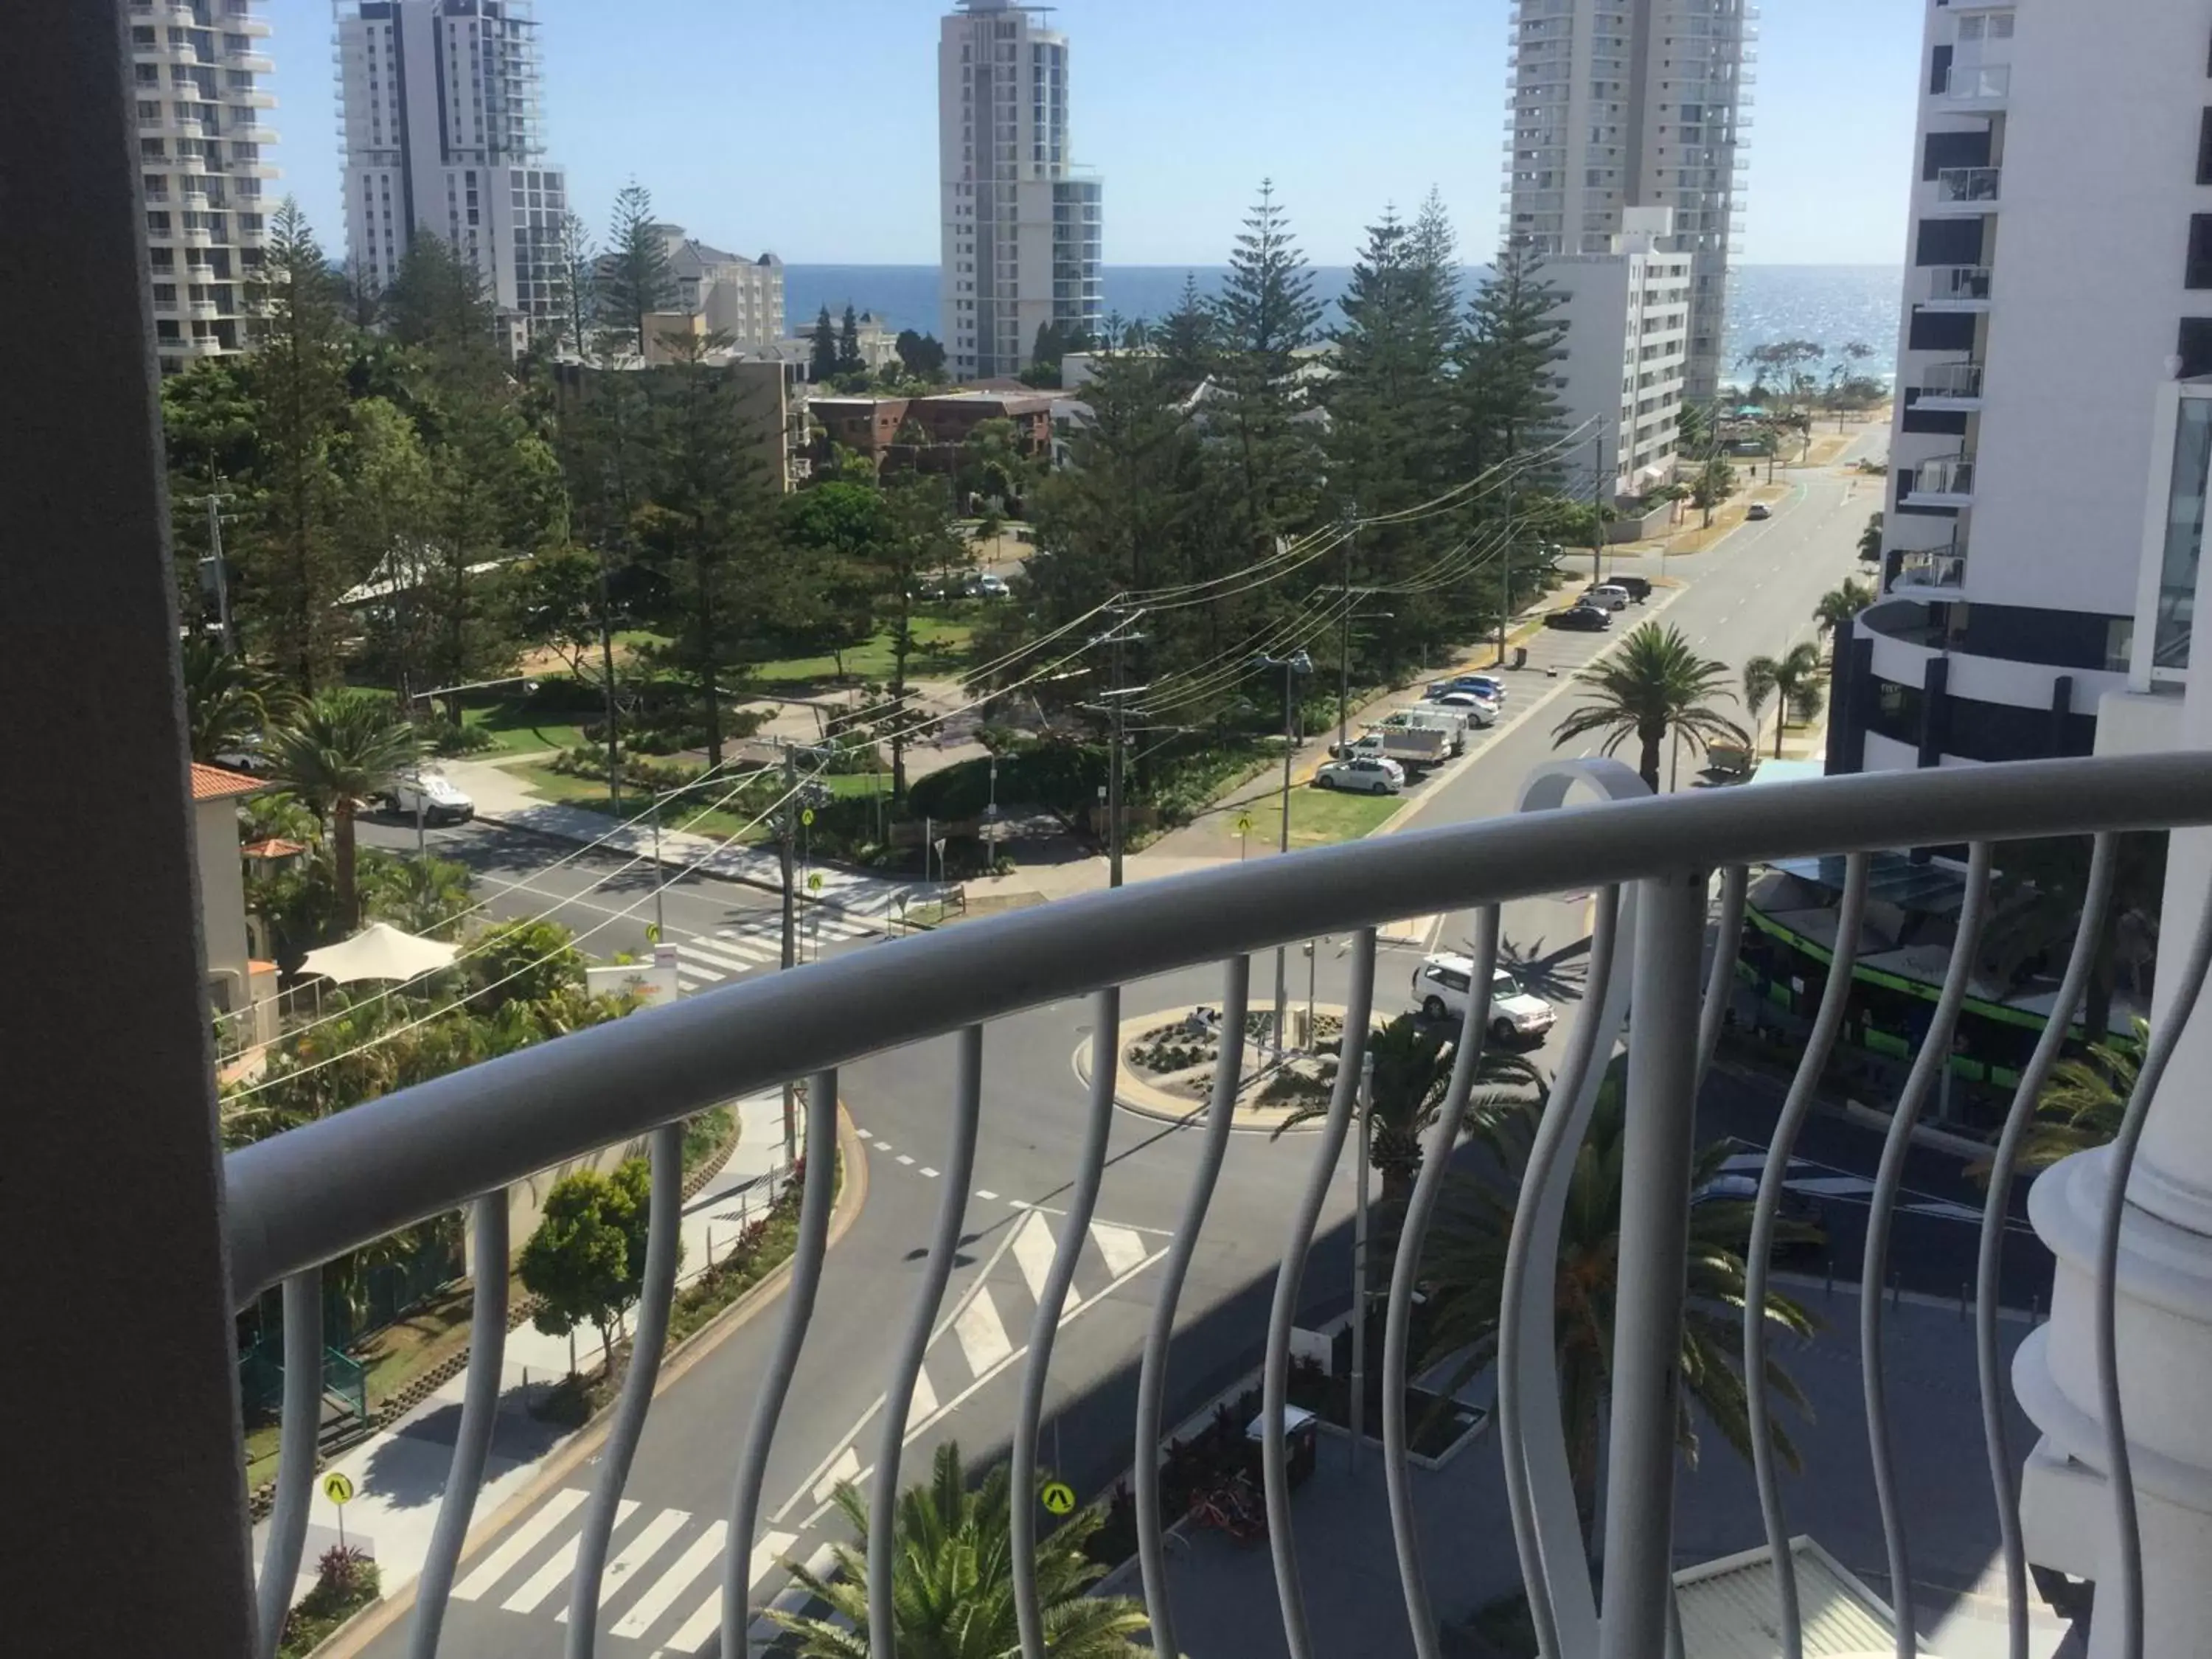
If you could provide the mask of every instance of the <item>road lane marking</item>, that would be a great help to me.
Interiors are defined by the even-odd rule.
[[[524,1613],[531,1613],[555,1590],[567,1584],[573,1573],[581,1544],[580,1534],[569,1539],[538,1571],[501,1604],[502,1610]],[[616,1523],[617,1529],[639,1504],[634,1500],[623,1499],[618,1505]]]
[[[902,1166],[911,1167],[915,1165],[915,1160],[912,1156],[904,1154],[897,1154],[896,1160]]]
[[[987,1189],[976,1189],[976,1197],[988,1201],[995,1201],[999,1196],[996,1193]]]
[[[918,1168],[918,1173],[925,1177],[936,1178],[940,1173],[933,1168],[924,1165]]]
[[[1147,1259],[1148,1252],[1142,1237],[1130,1230],[1103,1223],[1094,1223],[1089,1227],[1091,1239],[1106,1261],[1111,1274],[1118,1279],[1137,1270]]]
[[[537,1546],[563,1519],[586,1500],[587,1494],[582,1488],[561,1488],[476,1567],[453,1591],[453,1597],[468,1601],[478,1599]]]
[[[1012,1354],[1013,1349],[987,1286],[979,1286],[978,1294],[955,1321],[954,1329],[972,1372],[980,1376]]]
[[[862,1469],[856,1453],[849,1443],[838,1455],[826,1474],[814,1486],[812,1494],[817,1501],[827,1501],[831,1498],[838,1484],[856,1480]]]
[[[670,1639],[668,1649],[683,1653],[695,1652],[720,1628],[724,1596],[719,1584]],[[749,1560],[748,1588],[757,1583],[776,1564],[782,1553],[796,1540],[793,1534],[773,1531],[764,1534]]]
[[[623,1638],[639,1639],[721,1553],[729,1526],[726,1520],[717,1520],[692,1543],[612,1627],[612,1634]]]
[[[678,1531],[690,1519],[690,1512],[669,1508],[658,1513],[607,1565],[601,1579],[600,1602],[602,1608],[611,1601],[625,1583]],[[569,1608],[564,1604],[556,1616],[556,1622],[568,1623]]]
[[[904,1431],[910,1436],[921,1423],[934,1414],[938,1409],[939,1399],[925,1368],[917,1371],[912,1398]]]
[[[1030,1211],[1017,1228],[1012,1252],[1033,1299],[1042,1302],[1054,1252],[1054,1245],[1049,1225],[1040,1214]]]

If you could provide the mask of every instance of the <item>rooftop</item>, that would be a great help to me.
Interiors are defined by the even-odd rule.
[[[191,763],[192,799],[200,802],[245,796],[258,792],[265,787],[263,781],[246,774],[194,762]]]

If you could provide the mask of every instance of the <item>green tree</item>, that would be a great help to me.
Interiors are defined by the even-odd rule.
[[[1489,281],[1480,287],[1470,305],[1459,359],[1461,471],[1471,477],[1549,444],[1557,435],[1564,417],[1558,370],[1564,357],[1567,324],[1559,313],[1562,296],[1544,274],[1540,255],[1516,242],[1500,251]],[[1554,463],[1524,473],[1524,489],[1556,483],[1559,470]]]
[[[1607,1084],[1572,1167],[1553,1284],[1556,1364],[1571,1475],[1586,1537],[1594,1515],[1602,1425],[1609,1392],[1624,1167],[1623,1104],[1620,1087]],[[1491,1155],[1496,1170],[1449,1178],[1420,1263],[1435,1317],[1425,1363],[1434,1365],[1458,1357],[1462,1376],[1471,1376],[1496,1358],[1507,1247],[1541,1106],[1522,1102],[1479,1115],[1470,1127]],[[1699,1452],[1698,1412],[1747,1461],[1751,1456],[1751,1437],[1742,1370],[1745,1261],[1754,1206],[1747,1201],[1708,1198],[1690,1205],[1676,1432],[1678,1445],[1694,1468]],[[1802,1338],[1814,1333],[1814,1316],[1790,1298],[1770,1290],[1764,1313],[1770,1323]],[[1704,1146],[1693,1159],[1689,1191],[1710,1188],[1737,1146],[1725,1139]],[[1767,1385],[1775,1396],[1808,1412],[1803,1395],[1781,1364],[1768,1358]],[[1778,1419],[1772,1424],[1774,1449],[1786,1468],[1799,1467],[1796,1449]],[[1801,1224],[1778,1223],[1778,1243],[1809,1242],[1819,1235]]]
[[[433,232],[416,234],[390,286],[382,294],[382,307],[391,338],[416,349],[441,386],[468,385],[481,388],[504,378],[507,356],[498,340],[496,311],[484,294],[482,276],[474,262]]]
[[[2091,1042],[2083,1053],[2060,1060],[2052,1069],[2020,1150],[2017,1168],[2026,1172],[2044,1170],[2077,1152],[2107,1145],[2118,1135],[2128,1102],[2135,1090],[2149,1035],[2148,1021],[2139,1017],[2132,1021],[2132,1036],[2120,1039],[2107,1033],[2102,1040]],[[1986,1182],[1991,1164],[1985,1158],[1970,1166],[1968,1173]]]
[[[1793,720],[1802,726],[1817,718],[1825,704],[1823,659],[1819,647],[1811,641],[1800,641],[1779,658],[1762,655],[1747,661],[1742,674],[1743,701],[1754,722],[1769,697],[1778,697],[1778,724],[1775,737],[1775,757],[1780,759],[1786,730]]]
[[[931,1480],[902,1492],[895,1514],[893,1609],[896,1651],[913,1659],[1000,1659],[1020,1651],[1012,1588],[1010,1504],[1031,1498],[1011,1493],[1008,1466],[998,1463],[972,1491],[957,1444],[947,1442],[936,1450]],[[1095,1507],[1068,1516],[1037,1543],[1035,1567],[1045,1649],[1056,1659],[1134,1659],[1147,1616],[1134,1601],[1087,1593],[1106,1570],[1091,1560],[1085,1547],[1104,1521]],[[849,1482],[839,1482],[833,1497],[856,1541],[835,1546],[836,1567],[825,1575],[795,1567],[796,1581],[833,1611],[830,1619],[775,1612],[773,1616],[797,1636],[801,1659],[866,1659],[870,1648],[868,1544],[871,1516],[867,1499]]]
[[[480,1013],[494,1012],[508,1004],[534,1005],[555,1001],[566,994],[584,990],[587,981],[586,960],[568,928],[549,920],[509,921],[490,927],[472,939],[463,967],[470,993],[470,1006]]]
[[[1456,1049],[1455,1032],[1406,1012],[1372,1034],[1368,1049],[1375,1062],[1369,1114],[1370,1162],[1382,1176],[1381,1200],[1386,1210],[1402,1210],[1421,1171],[1425,1137],[1436,1121],[1449,1089]],[[1504,1051],[1493,1039],[1480,1055],[1468,1105],[1469,1122],[1522,1101],[1542,1102],[1548,1087],[1542,1073],[1523,1055]],[[1314,1100],[1298,1106],[1275,1127],[1273,1136],[1327,1115],[1328,1103]]]
[[[559,307],[557,322],[555,325],[555,343],[581,356],[591,351],[599,300],[598,256],[589,228],[574,211],[562,213],[557,228],[556,259],[554,267],[555,293],[552,297]]]
[[[945,361],[945,348],[935,337],[908,329],[900,332],[896,343],[896,349],[906,373],[915,380],[927,381],[942,377]]]
[[[204,635],[192,635],[181,643],[181,665],[190,753],[194,761],[214,763],[219,755],[252,749],[269,726],[273,708],[283,708],[283,695],[268,677]]]
[[[940,477],[916,473],[902,480],[885,492],[888,521],[876,566],[878,613],[887,627],[892,664],[886,690],[894,805],[904,803],[907,787],[905,753],[915,737],[906,702],[911,694],[910,665],[916,647],[915,607],[922,575],[964,557],[965,545],[955,523],[951,498]]]
[[[1216,314],[1200,292],[1194,275],[1188,274],[1176,308],[1161,325],[1152,343],[1162,360],[1164,389],[1176,397],[1188,396],[1213,371],[1218,331]]]
[[[1589,689],[1590,699],[1554,727],[1555,747],[1594,732],[1607,738],[1604,752],[1611,754],[1632,739],[1639,745],[1638,774],[1656,793],[1659,790],[1661,758],[1669,735],[1684,736],[1705,748],[1722,740],[1749,745],[1748,734],[1711,706],[1729,677],[1726,665],[1698,657],[1677,628],[1649,623],[1632,634],[1618,653],[1577,672],[1575,682]]]
[[[269,732],[266,750],[275,779],[295,794],[329,825],[335,876],[335,909],[340,926],[349,933],[359,926],[355,822],[359,802],[383,793],[393,778],[416,758],[418,746],[413,727],[394,716],[390,701],[362,691],[341,689],[325,691],[301,703]]]
[[[626,1160],[610,1177],[588,1168],[562,1178],[549,1193],[538,1226],[522,1250],[517,1267],[522,1285],[541,1304],[532,1322],[541,1334],[562,1337],[588,1322],[601,1338],[604,1361],[611,1363],[611,1346],[623,1316],[641,1293],[649,1212],[650,1170],[646,1159]]]
[[[471,872],[466,864],[432,857],[364,860],[359,871],[363,915],[369,920],[384,921],[407,933],[426,936],[449,927],[471,911]]]
[[[1880,562],[1884,550],[1884,513],[1877,512],[1870,515],[1867,525],[1862,532],[1857,543],[1857,555],[1862,562]]]
[[[360,666],[404,696],[436,683],[427,677],[440,618],[432,585],[441,483],[414,420],[389,398],[373,395],[356,399],[349,408],[349,431],[338,474],[343,509],[337,534],[348,568],[362,573],[365,582],[380,591],[360,615],[364,652]]]
[[[844,653],[875,637],[878,605],[890,599],[882,572],[892,526],[890,512],[882,492],[873,485],[833,479],[783,498],[779,514],[781,544],[789,556],[781,562],[772,626],[781,644],[798,655],[828,651],[836,660],[837,678],[845,679]]]
[[[837,337],[836,373],[846,377],[866,373],[866,364],[860,349],[858,318],[854,306],[848,303],[845,309]]]
[[[829,307],[825,303],[821,308],[811,332],[809,379],[816,385],[827,387],[841,373],[836,331]]]
[[[1876,595],[1873,585],[1848,578],[1842,584],[1823,595],[1816,606],[1814,614],[1820,634],[1824,637],[1874,603]]]
[[[1691,500],[1704,514],[1704,527],[1711,528],[1715,509],[1735,492],[1739,483],[1735,468],[1724,459],[1717,455],[1707,459],[1699,466],[1692,489]]]
[[[958,457],[957,485],[966,495],[1011,510],[1024,495],[1030,471],[1030,462],[1021,453],[1014,424],[1005,417],[979,421],[963,441]]]
[[[258,409],[257,508],[239,538],[240,589],[236,604],[250,640],[301,694],[312,695],[332,675],[347,623],[336,601],[352,583],[339,551],[340,485],[334,463],[344,416],[348,329],[340,309],[338,283],[296,202],[288,198],[272,217],[264,262],[267,277],[252,380]]]
[[[612,331],[618,347],[646,355],[646,316],[673,308],[678,296],[666,236],[654,218],[651,192],[634,179],[617,194],[608,234],[608,251],[599,263],[596,289],[600,325]]]

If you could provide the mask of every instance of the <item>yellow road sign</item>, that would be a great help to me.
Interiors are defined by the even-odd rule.
[[[1052,1480],[1045,1483],[1041,1489],[1040,1499],[1046,1510],[1054,1516],[1064,1516],[1073,1511],[1076,1503],[1076,1496],[1072,1487],[1063,1481]]]
[[[815,820],[816,814],[814,809],[810,806],[802,810],[801,819],[802,824],[811,826]]]
[[[1239,834],[1249,834],[1253,827],[1253,819],[1248,812],[1239,814],[1234,823],[1234,827]]]
[[[355,1485],[349,1477],[342,1472],[333,1471],[325,1476],[321,1485],[322,1492],[327,1499],[334,1504],[342,1506],[349,1502],[356,1493]]]

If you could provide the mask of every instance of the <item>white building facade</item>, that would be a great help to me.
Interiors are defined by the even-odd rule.
[[[1610,253],[1566,255],[1547,261],[1545,274],[1563,296],[1556,317],[1567,324],[1558,386],[1566,426],[1592,426],[1599,477],[1615,498],[1631,498],[1673,480],[1681,404],[1686,382],[1694,256],[1657,251],[1667,240],[1668,209],[1628,209],[1624,216],[1630,229],[1613,237]]]
[[[1874,769],[2088,753],[2097,747],[2100,703],[2176,648],[2159,637],[2160,582],[2139,619],[2146,480],[2163,511],[2178,439],[2199,430],[2166,384],[2212,369],[2212,0],[2173,0],[2131,13],[2126,31],[2082,0],[2020,5],[1930,0],[1927,13],[1884,547],[1884,599],[1857,619],[1841,671],[1830,769]],[[2182,659],[2193,591],[2163,596],[2169,613],[2180,606]]]
[[[954,377],[968,380],[1015,374],[1030,363],[1039,331],[1048,325],[1094,337],[1103,325],[1103,182],[1073,166],[1070,140],[1071,86],[1068,37],[1043,26],[1043,11],[1002,0],[960,0],[959,9],[942,21],[939,52],[942,337]]]
[[[339,0],[337,49],[343,138],[348,252],[350,269],[375,289],[393,280],[415,234],[434,233],[472,261],[514,344],[558,325],[562,309],[562,223],[568,208],[563,173],[545,164],[536,22],[528,0]]]
[[[753,258],[719,250],[689,236],[680,226],[661,224],[678,290],[678,309],[701,316],[708,331],[728,334],[733,349],[746,352],[773,350],[786,336],[784,263],[771,252]]]
[[[1757,7],[1744,0],[1520,0],[1510,9],[1507,240],[1552,257],[1608,253],[1630,209],[1671,209],[1674,224],[1660,251],[1692,256],[1692,285],[1686,392],[1698,401],[1716,394],[1723,375],[1729,260],[1744,190],[1745,111],[1752,102],[1749,44],[1756,39]]]
[[[275,67],[264,51],[272,26],[258,14],[258,0],[200,0],[158,4],[133,0],[127,14],[157,358],[166,374],[200,358],[247,349],[273,196],[267,183],[279,176],[269,156],[276,136],[262,124],[276,99],[262,84]]]

